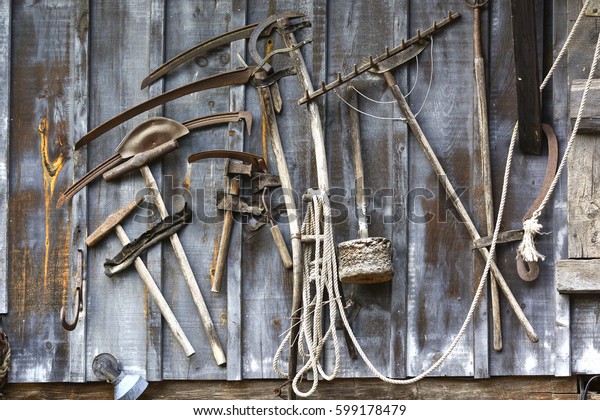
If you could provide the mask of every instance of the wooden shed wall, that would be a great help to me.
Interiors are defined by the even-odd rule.
[[[349,70],[366,56],[379,53],[446,16],[450,9],[464,16],[435,37],[434,42],[418,59],[394,72],[404,93],[414,86],[409,101],[423,129],[479,228],[482,202],[472,62],[472,15],[462,0],[389,0],[340,2],[300,0],[253,2],[241,0],[203,1],[132,0],[127,2],[41,0],[4,2],[0,10],[0,161],[0,209],[8,213],[0,227],[0,235],[6,235],[0,267],[5,274],[0,283],[0,326],[8,334],[12,347],[11,382],[94,381],[91,360],[101,352],[114,353],[128,370],[151,379],[275,379],[271,361],[289,325],[292,274],[284,270],[266,228],[253,232],[236,223],[228,260],[226,286],[220,295],[210,293],[209,276],[223,217],[215,208],[215,192],[224,186],[221,161],[210,160],[187,167],[187,155],[204,149],[231,148],[262,154],[263,135],[258,97],[253,86],[222,88],[182,97],[116,128],[76,153],[72,146],[84,133],[124,110],[166,90],[239,66],[235,51],[245,56],[244,42],[197,59],[148,89],[139,90],[140,81],[159,64],[202,41],[281,11],[302,11],[312,20],[312,28],[301,31],[299,38],[313,38],[303,49],[315,84]],[[375,366],[387,376],[417,376],[443,353],[463,323],[484,263],[470,248],[472,242],[415,141],[394,104],[375,104],[359,100],[361,110],[386,119],[361,116],[367,186],[373,190],[370,233],[393,240],[395,277],[392,282],[373,286],[345,286],[345,294],[362,306],[353,330]],[[208,114],[243,109],[253,112],[254,131],[247,136],[241,123],[194,132],[181,142],[180,148],[151,166],[172,213],[188,198],[194,206],[194,223],[182,229],[180,236],[228,357],[227,367],[217,367],[169,242],[153,248],[144,258],[197,352],[187,359],[133,269],[112,279],[104,276],[103,261],[121,249],[115,236],[87,249],[83,239],[110,214],[133,199],[145,186],[137,171],[114,183],[95,182],[79,193],[67,207],[54,208],[61,192],[108,156],[132,126],[150,116],[162,115],[181,121]],[[518,279],[514,263],[516,243],[498,246],[498,263],[518,301],[541,340],[531,344],[504,298],[502,302],[503,351],[492,350],[489,302],[484,298],[472,325],[452,355],[434,376],[567,375],[596,370],[594,364],[571,358],[586,349],[595,356],[600,348],[576,331],[571,341],[570,314],[588,326],[597,301],[594,297],[571,301],[555,292],[554,262],[566,256],[566,187],[562,181],[540,222],[552,234],[538,237],[539,250],[547,256],[537,281],[528,284]],[[483,13],[495,201],[497,207],[508,145],[516,115],[509,2],[491,2]],[[354,238],[357,228],[351,191],[354,185],[348,130],[349,108],[333,93],[319,100],[325,123],[330,178],[337,205],[346,210],[334,228],[336,242]],[[303,94],[294,76],[280,82],[285,107],[278,120],[294,186],[298,194],[317,184],[312,142],[304,108],[295,104]],[[547,158],[517,154],[514,160],[503,229],[516,229],[541,186]],[[539,1],[537,7],[540,62],[547,70],[581,6],[579,1]],[[561,152],[569,127],[566,119],[568,72],[563,64],[543,97],[545,121],[553,125],[561,141]],[[59,308],[72,305],[79,249],[84,255],[85,303],[78,328],[69,334],[59,325]],[[366,75],[354,84],[362,92],[382,102],[392,99],[382,80]],[[343,347],[341,377],[373,377],[362,360],[351,361]],[[140,235],[150,224],[129,221],[123,225],[131,238]],[[330,369],[334,353],[328,347],[325,364]],[[286,65],[284,57],[275,57],[274,66]],[[431,213],[434,219],[424,224],[420,218]],[[268,162],[275,162],[269,147]]]

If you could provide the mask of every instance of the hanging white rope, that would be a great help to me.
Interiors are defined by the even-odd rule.
[[[340,348],[335,329],[338,313],[357,352],[374,375],[387,383],[401,385],[412,384],[422,379],[440,367],[458,345],[473,317],[476,308],[480,302],[494,256],[505,206],[511,166],[518,132],[518,123],[515,124],[510,142],[503,180],[501,199],[489,253],[485,266],[472,302],[463,324],[442,356],[426,370],[414,378],[400,380],[389,378],[378,371],[366,355],[353,333],[343,307],[340,291],[332,229],[330,205],[326,195],[314,195],[312,201],[312,206],[308,207],[307,215],[302,227],[302,235],[313,235],[317,239],[314,245],[305,247],[303,298],[304,307],[300,317],[300,330],[298,338],[299,354],[308,359],[292,380],[292,386],[295,393],[302,397],[308,397],[315,391],[320,377],[329,380],[334,379],[339,371],[340,355]],[[322,352],[329,337],[333,340],[335,359],[332,374],[326,374],[321,365]],[[279,367],[279,359],[286,345],[290,343],[289,331],[276,352],[273,362],[274,369],[282,378],[287,376]],[[532,218],[537,217],[549,199],[562,169],[574,135],[570,140],[556,178],[546,197]],[[299,391],[298,384],[304,375],[311,370],[313,375],[312,387],[306,392]],[[600,35],[599,37],[592,66],[586,87],[588,88],[600,54]],[[323,336],[322,328],[322,310],[327,304],[329,311],[329,327]],[[581,13],[562,49],[565,50],[580,20]],[[574,131],[576,131],[586,97],[585,90]],[[538,230],[533,221],[529,226],[530,231]],[[585,9],[590,0],[587,0],[581,12]],[[542,86],[546,84],[551,74],[549,74]],[[323,299],[327,291],[328,301]],[[556,61],[562,57],[562,50]],[[555,62],[551,71],[557,67]]]
[[[535,236],[540,233],[543,227],[539,222],[539,217],[549,201],[560,179],[562,173],[567,163],[567,160],[576,137],[582,117],[591,83],[595,73],[600,55],[600,34],[597,40],[592,63],[588,77],[583,91],[582,98],[572,132],[567,144],[563,157],[554,178],[552,183],[539,207],[534,211],[529,219],[525,220],[523,224],[524,234],[523,239],[518,248],[517,252],[527,262],[535,262],[539,260],[544,260],[545,256],[538,252],[535,245]],[[580,24],[590,0],[586,0],[574,25],[558,56],[548,74],[540,87],[540,91],[542,91],[550,79],[560,61],[564,55],[576,31]]]

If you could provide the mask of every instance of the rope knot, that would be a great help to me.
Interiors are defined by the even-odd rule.
[[[538,221],[537,217],[534,216],[524,221],[523,225],[524,231],[523,239],[518,248],[518,254],[522,257],[525,262],[536,262],[539,260],[545,260],[545,256],[538,252],[535,245],[535,235],[539,234],[543,226]]]

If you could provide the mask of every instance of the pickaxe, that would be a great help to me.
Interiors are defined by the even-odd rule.
[[[133,262],[138,273],[167,323],[188,357],[196,353],[192,346],[153,278],[144,263],[139,256]],[[86,245],[90,247],[94,246],[114,230],[124,247],[130,242],[128,237],[120,223],[144,200],[142,196],[112,214],[91,234],[86,239]]]

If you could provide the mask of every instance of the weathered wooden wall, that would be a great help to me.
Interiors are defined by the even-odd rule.
[[[284,270],[266,228],[253,232],[237,222],[230,249],[226,283],[221,294],[210,293],[210,272],[223,217],[215,208],[215,191],[224,187],[221,161],[211,160],[187,166],[188,154],[223,147],[263,154],[264,133],[256,90],[251,86],[218,89],[182,97],[122,125],[75,153],[72,146],[84,133],[122,111],[168,89],[240,66],[236,53],[246,58],[244,41],[189,63],[147,90],[138,89],[142,79],[159,64],[200,42],[278,12],[297,10],[306,14],[313,24],[297,36],[313,40],[303,48],[315,84],[349,70],[367,55],[378,54],[446,16],[449,9],[464,14],[461,19],[442,31],[418,59],[394,72],[404,93],[415,85],[408,99],[424,131],[477,226],[481,227],[481,175],[472,66],[472,13],[462,0],[393,0],[334,2],[324,0],[248,1],[75,1],[46,0],[16,2],[0,8],[0,71],[0,97],[11,99],[0,107],[0,144],[7,145],[7,173],[0,165],[0,209],[8,193],[7,266],[0,291],[0,324],[13,344],[11,382],[96,381],[90,367],[97,353],[113,352],[128,369],[153,381],[177,379],[275,379],[271,361],[290,323],[291,273]],[[483,264],[426,159],[394,103],[373,104],[360,97],[359,109],[385,119],[360,115],[367,185],[372,191],[370,234],[393,240],[395,277],[392,282],[373,286],[345,286],[345,295],[362,306],[353,330],[377,369],[392,377],[417,376],[446,350],[466,316]],[[152,166],[170,212],[176,212],[186,198],[195,208],[194,222],[179,233],[228,358],[227,366],[218,368],[169,242],[153,248],[144,258],[197,352],[187,359],[133,269],[108,279],[102,263],[121,248],[115,236],[88,250],[82,240],[109,215],[145,189],[141,175],[136,171],[116,182],[95,181],[60,210],[55,208],[57,197],[75,180],[109,156],[128,130],[148,116],[162,115],[181,121],[212,113],[245,109],[253,112],[254,130],[247,136],[241,123],[193,132],[180,142],[180,148]],[[516,243],[499,245],[497,259],[504,276],[541,340],[531,344],[505,299],[501,297],[503,351],[492,349],[489,302],[486,297],[456,351],[434,375],[451,376],[563,375],[596,369],[572,357],[590,346],[595,353],[600,347],[584,338],[570,341],[569,314],[589,313],[597,299],[570,300],[556,293],[553,262],[566,256],[566,186],[561,183],[541,222],[551,235],[538,236],[539,251],[548,256],[535,283],[518,280],[515,265]],[[495,200],[498,206],[507,150],[516,114],[509,2],[491,1],[482,14],[487,68],[489,117]],[[348,129],[349,108],[333,93],[319,99],[324,120],[331,185],[337,205],[346,210],[335,227],[336,242],[355,238],[357,228],[351,191],[354,185]],[[278,120],[294,186],[299,195],[316,184],[313,146],[304,110],[295,103],[303,95],[295,76],[280,81],[285,106]],[[517,229],[538,191],[545,172],[546,158],[515,154],[503,229]],[[565,39],[580,2],[537,1],[540,59],[545,71]],[[563,150],[567,129],[567,73],[562,65],[543,97],[544,119],[555,127]],[[72,307],[78,249],[84,254],[85,307],[76,330],[68,334],[59,324],[59,307]],[[380,77],[364,75],[353,86],[380,102],[393,99]],[[343,344],[341,377],[373,377],[362,360],[350,361]],[[137,237],[150,225],[132,217],[123,225],[130,237]],[[328,347],[325,365],[331,367],[334,352]],[[285,57],[274,58],[275,67],[286,65]],[[4,288],[8,291],[7,309],[2,310]],[[267,158],[274,169],[270,146]]]

